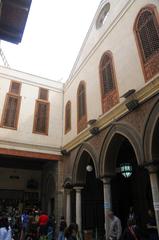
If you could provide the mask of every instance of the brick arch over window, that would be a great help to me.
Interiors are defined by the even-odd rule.
[[[71,103],[69,100],[66,104],[65,111],[65,134],[71,130]]]
[[[102,107],[103,113],[107,112],[108,111],[119,102],[119,97],[116,80],[115,71],[113,61],[112,53],[109,51],[108,51],[104,53],[101,59],[99,69],[100,75],[101,91],[102,103]]]
[[[159,16],[156,7],[153,5],[148,5],[141,9],[136,18],[134,26],[134,30],[138,49],[144,75],[146,83],[149,80],[158,73],[159,73]]]
[[[86,98],[86,86],[84,81],[81,81],[78,88],[77,93],[77,130],[78,134],[80,132],[87,127],[87,115]]]

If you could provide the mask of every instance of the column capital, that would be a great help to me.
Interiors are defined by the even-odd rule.
[[[144,167],[148,170],[150,174],[152,173],[156,173],[159,169],[159,165],[156,164],[156,162],[152,162],[144,164]]]
[[[112,178],[112,176],[105,176],[101,178],[101,180],[103,183],[104,184],[108,184],[109,185]]]
[[[70,194],[70,193],[72,190],[73,189],[65,188],[65,190],[66,194]]]
[[[75,192],[81,192],[81,190],[85,187],[81,186],[74,186],[73,189],[77,191]]]

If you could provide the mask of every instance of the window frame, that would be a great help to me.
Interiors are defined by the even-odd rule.
[[[69,101],[66,103],[65,110],[65,134],[69,132],[71,129],[71,101]],[[67,109],[69,106],[69,112],[68,114],[68,109]],[[69,126],[68,124],[67,120],[68,121],[69,118]],[[68,115],[69,113],[69,117]]]
[[[104,52],[100,60],[99,67],[99,75],[100,81],[101,95],[102,111],[103,113],[107,112],[117,104],[119,103],[119,96],[117,83],[115,70],[113,57],[112,52],[108,50],[109,51]],[[107,58],[109,59],[108,63],[109,62],[111,69],[111,76],[113,88],[109,91],[105,93],[104,88],[103,71],[104,67],[103,66],[103,62],[105,58]]]
[[[20,112],[21,100],[22,97],[20,95],[22,83],[18,81],[11,81],[10,83],[9,90],[6,94],[3,108],[2,114],[0,127],[13,130],[17,130],[18,126],[19,116]],[[15,113],[14,127],[8,126],[4,124],[5,117],[7,112],[7,108],[9,100],[9,98],[13,98],[18,99],[17,108],[16,115]],[[12,90],[12,84],[14,83],[18,83],[19,85],[19,89],[18,93],[12,93],[11,88]]]
[[[77,93],[77,133],[81,132],[83,130],[87,127],[87,110],[86,95],[86,85],[85,81],[81,81],[78,86]],[[84,86],[84,104],[85,114],[80,117],[82,118],[79,118],[79,111],[80,113],[79,108],[79,91],[82,85],[83,88]]]
[[[155,20],[154,24],[156,27],[156,23],[158,28],[156,29],[157,31],[158,37],[159,35],[159,14],[156,6],[152,4],[149,4],[141,8],[136,17],[133,28],[135,39],[136,44],[142,69],[145,81],[146,82],[150,80],[152,78],[157,74],[159,73],[159,50],[146,60],[145,59],[144,50],[139,33],[138,26],[138,21],[142,14],[147,11],[151,12],[152,16],[153,16],[153,20]]]
[[[48,89],[44,88],[39,88],[38,99],[45,101],[48,101],[49,92]],[[40,98],[41,90],[45,90],[47,92],[46,99]]]
[[[49,124],[50,108],[50,102],[48,100],[38,99],[40,98],[36,99],[35,104],[34,116],[33,125],[33,131],[31,131],[35,134],[46,135],[48,135],[49,128]],[[46,104],[48,109],[47,108],[46,119],[46,130],[45,132],[39,131],[37,129],[37,119],[38,107],[40,103],[45,104]],[[39,91],[38,98],[40,95],[40,88]],[[48,94],[49,96],[49,93]]]

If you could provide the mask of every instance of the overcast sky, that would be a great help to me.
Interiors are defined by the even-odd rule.
[[[55,80],[60,80],[65,81],[67,78],[71,70],[83,41],[99,4],[100,0],[32,0],[32,4],[22,40],[20,44],[16,45],[2,41],[1,45],[9,64],[11,68],[30,73]]]

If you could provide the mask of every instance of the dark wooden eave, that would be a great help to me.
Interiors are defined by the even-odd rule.
[[[20,42],[21,42],[26,23],[28,16],[32,0],[1,0],[0,27],[0,39],[6,41],[17,44]]]

